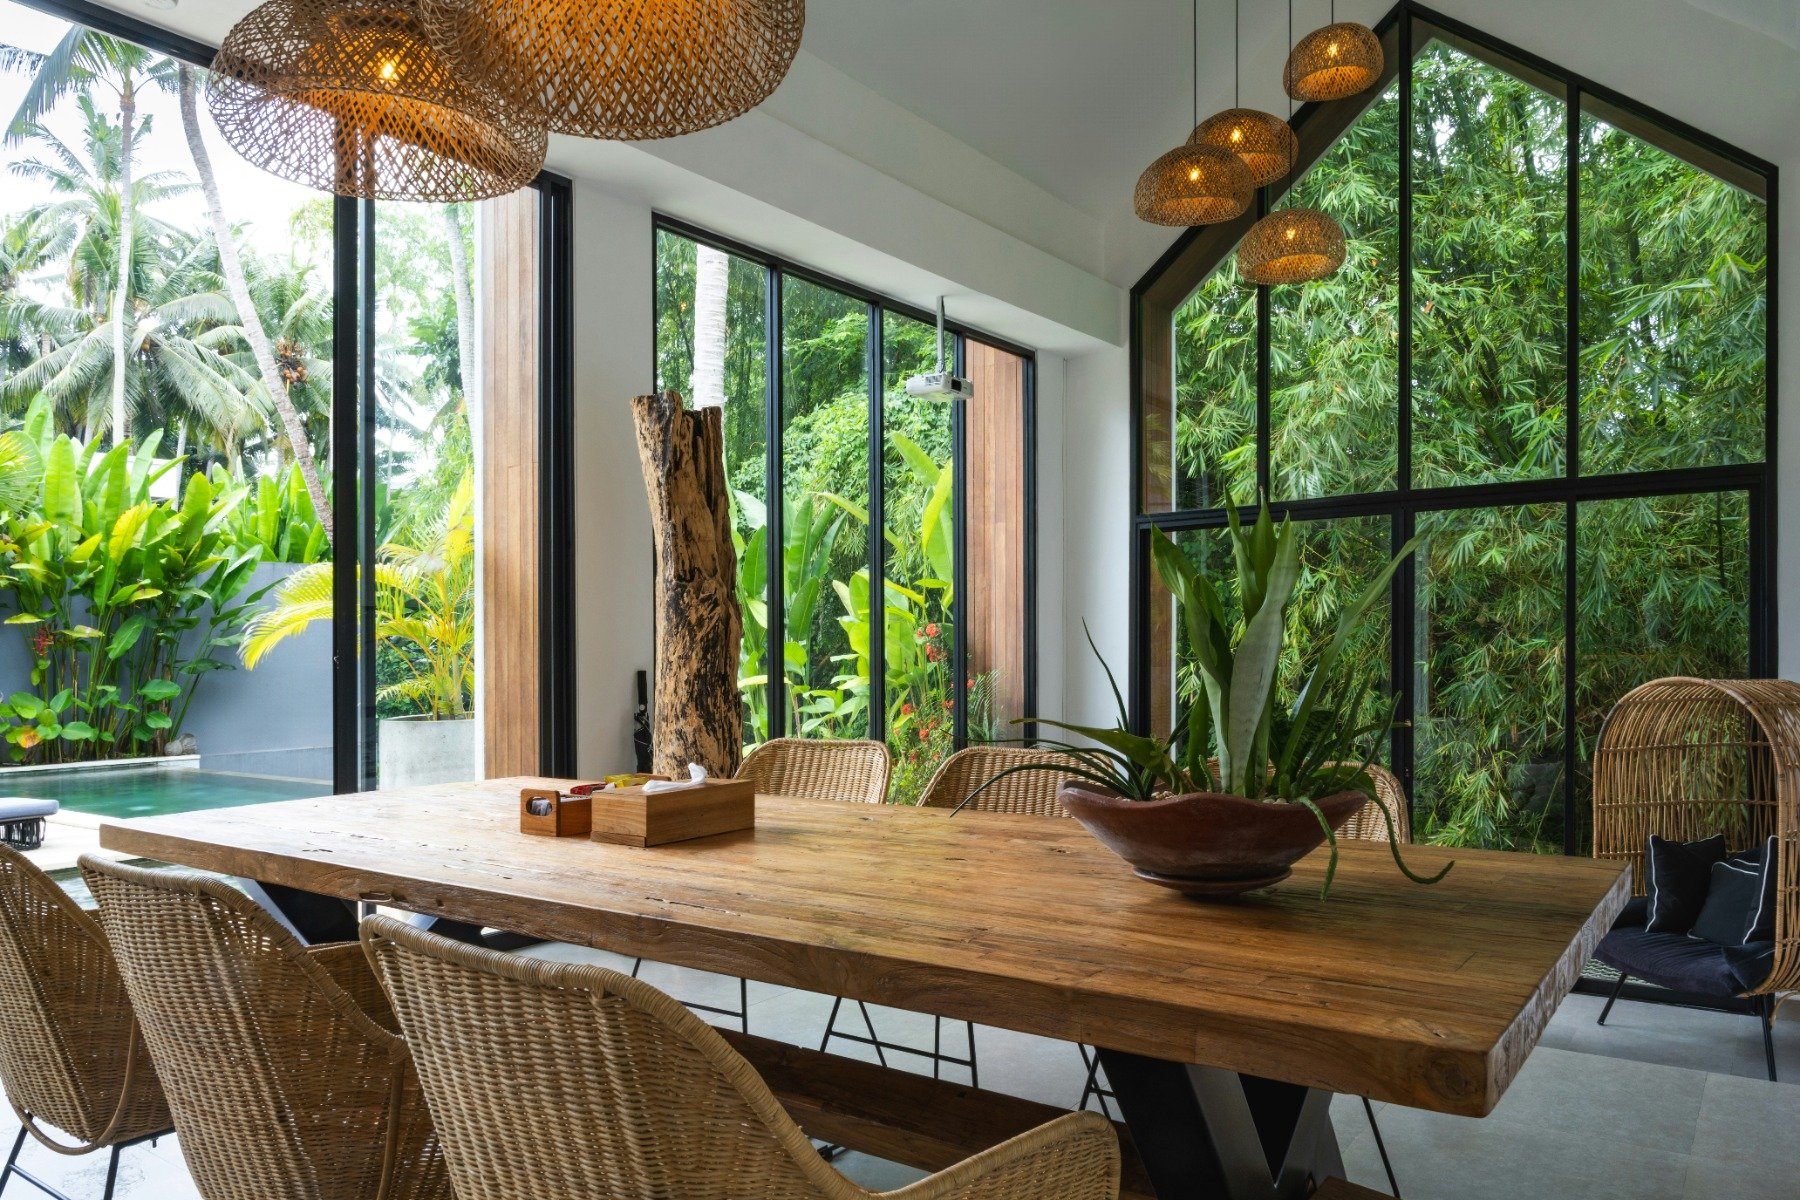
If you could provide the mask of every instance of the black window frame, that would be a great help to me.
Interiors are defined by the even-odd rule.
[[[784,377],[782,349],[782,283],[788,277],[833,291],[867,305],[870,327],[866,376],[869,410],[869,523],[872,531],[884,528],[884,374],[883,317],[887,313],[935,325],[937,314],[666,214],[652,213],[652,364],[659,363],[660,285],[656,275],[656,240],[665,232],[760,265],[764,270],[765,378],[765,495],[768,500],[768,661],[770,738],[788,736],[783,655],[786,635],[782,588],[782,453]],[[1023,712],[1036,712],[1038,675],[1036,350],[946,317],[955,371],[964,371],[966,341],[971,340],[1022,359],[1023,493]],[[963,401],[952,404],[954,578],[952,616],[955,639],[952,651],[954,743],[959,749],[967,744],[966,502],[967,475]],[[870,620],[870,693],[867,738],[885,741],[885,621]],[[886,574],[885,541],[879,536],[869,537],[870,596],[882,597]]]
[[[1581,828],[1575,809],[1581,738],[1578,727],[1577,515],[1584,500],[1744,492],[1748,509],[1749,671],[1756,678],[1778,674],[1777,629],[1779,174],[1777,166],[1558,65],[1410,0],[1402,0],[1373,27],[1387,49],[1387,69],[1369,99],[1399,76],[1398,322],[1397,462],[1394,488],[1383,491],[1269,502],[1276,515],[1298,521],[1387,516],[1396,552],[1413,534],[1421,513],[1556,503],[1564,509],[1563,853],[1579,853]],[[1568,139],[1565,459],[1563,474],[1549,478],[1421,488],[1412,486],[1412,305],[1411,188],[1412,72],[1416,52],[1435,38],[1553,92],[1566,103]],[[1580,246],[1578,143],[1585,100],[1604,112],[1606,120],[1710,173],[1760,194],[1766,205],[1765,340],[1766,408],[1761,462],[1587,476],[1580,474],[1579,305],[1578,273]],[[1166,304],[1171,281],[1197,287],[1223,262],[1242,235],[1363,111],[1361,104],[1303,105],[1293,117],[1302,157],[1289,178],[1259,190],[1251,211],[1234,222],[1187,230],[1132,287],[1130,309],[1130,710],[1135,728],[1147,733],[1154,706],[1149,532],[1216,529],[1227,524],[1224,509],[1150,511],[1144,428],[1146,413],[1146,303],[1159,290]],[[1391,760],[1410,798],[1414,783],[1416,568],[1408,559],[1390,583],[1390,676],[1399,704],[1390,746]],[[1267,495],[1270,483],[1270,288],[1257,287],[1256,455],[1259,491]]]
[[[374,555],[374,472],[360,467],[374,461],[374,423],[362,399],[373,396],[375,202],[335,197],[333,227],[333,386],[330,454],[333,528],[357,534],[334,539],[333,702],[333,784],[335,793],[358,792],[376,775],[374,654],[358,652],[364,638],[372,637],[373,595],[360,593],[361,562]],[[565,649],[573,644],[573,527],[572,181],[544,170],[528,185],[539,193],[539,321],[538,420],[544,447],[539,484],[540,770],[551,777],[575,774],[574,672]],[[86,0],[14,0],[24,6],[136,45],[188,65],[210,70],[216,47]]]

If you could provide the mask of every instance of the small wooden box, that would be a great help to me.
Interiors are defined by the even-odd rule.
[[[592,795],[591,839],[595,841],[637,847],[646,847],[754,828],[755,821],[754,785],[748,780],[708,780],[696,787],[646,794],[642,787],[596,792]]]
[[[520,797],[520,828],[522,833],[541,836],[560,837],[587,836],[591,830],[592,802],[590,795],[564,795],[552,788],[523,788]],[[533,800],[548,800],[549,812],[541,815],[531,812]]]

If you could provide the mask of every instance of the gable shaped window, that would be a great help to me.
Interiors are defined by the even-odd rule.
[[[1567,72],[1408,4],[1381,22],[1388,76],[1357,101],[1300,110],[1301,166],[1238,221],[1189,233],[1134,291],[1136,437],[1134,699],[1139,722],[1165,729],[1193,681],[1167,594],[1154,582],[1144,550],[1151,526],[1169,530],[1199,559],[1225,569],[1225,505],[1265,495],[1306,530],[1305,606],[1326,617],[1408,537],[1429,532],[1431,544],[1395,577],[1385,620],[1367,634],[1363,655],[1400,699],[1390,761],[1409,788],[1417,837],[1446,844],[1584,852],[1588,761],[1605,712],[1631,686],[1662,675],[1759,676],[1774,671],[1771,258],[1775,169]],[[1236,277],[1234,246],[1257,215],[1290,203],[1325,208],[1346,228],[1350,254],[1338,275],[1306,286],[1248,287]]]

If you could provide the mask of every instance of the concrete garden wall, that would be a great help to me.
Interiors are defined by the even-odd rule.
[[[202,769],[329,781],[332,777],[332,712],[331,708],[332,626],[326,621],[286,640],[266,656],[255,671],[237,668],[213,672],[203,678],[181,731],[196,737]],[[31,658],[26,645],[27,630],[0,626],[0,691],[9,692],[28,687]],[[250,592],[272,584],[299,569],[295,565],[264,563],[255,570]],[[236,655],[220,648],[215,656],[233,662]]]

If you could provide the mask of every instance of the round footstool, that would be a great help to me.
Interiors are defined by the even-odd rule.
[[[60,807],[59,801],[22,797],[0,797],[0,841],[18,850],[35,850],[43,844],[46,818],[57,813]]]

